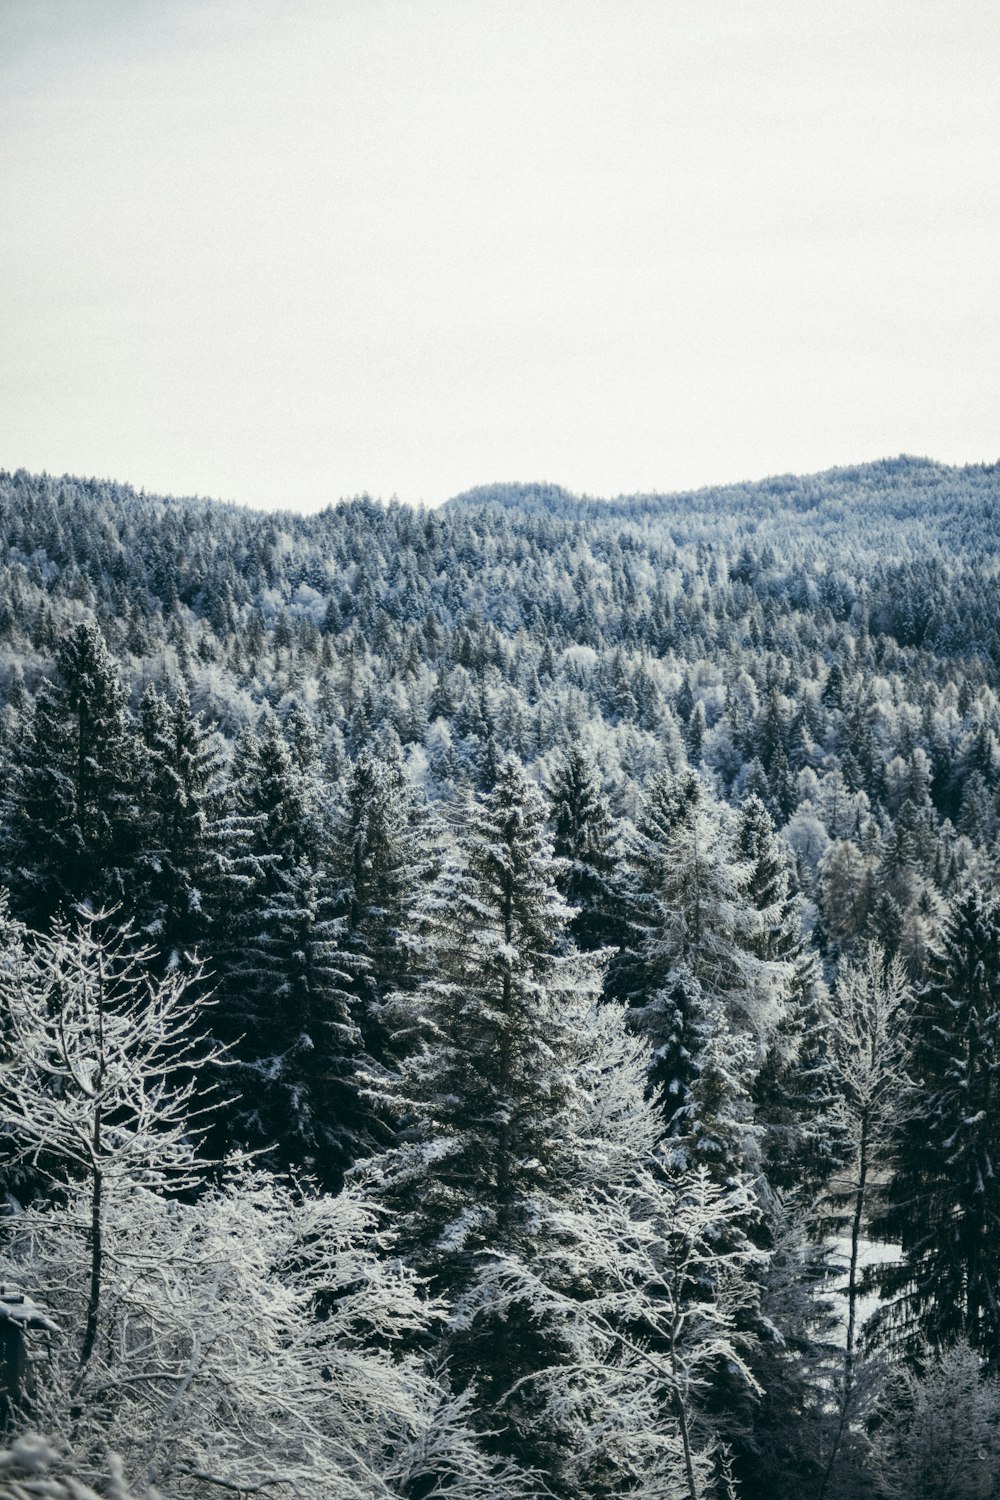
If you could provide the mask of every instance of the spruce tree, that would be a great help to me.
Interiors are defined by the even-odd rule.
[[[743,892],[754,913],[746,940],[751,951],[763,962],[784,965],[787,998],[752,1089],[755,1118],[762,1131],[761,1146],[766,1176],[772,1187],[786,1189],[808,1182],[817,1187],[840,1158],[835,1110],[836,1093],[826,1041],[826,1000],[818,959],[805,940],[802,925],[802,900],[795,889],[791,853],[776,833],[768,811],[757,796],[749,796],[738,812],[734,849],[745,869]]]
[[[635,1023],[652,1047],[651,1082],[663,1094],[668,1120],[675,1119],[678,1134],[691,1127],[690,1092],[699,1067],[699,1051],[719,1028],[722,1013],[743,1057],[740,1093],[750,1089],[776,1039],[786,1012],[791,966],[785,958],[755,951],[760,918],[746,891],[751,864],[738,858],[729,817],[711,798],[699,775],[689,771],[676,775],[664,772],[652,782],[636,829],[628,844],[629,876],[627,895],[630,936],[609,974],[609,991],[629,1003]],[[757,1154],[748,1134],[745,1145],[753,1162]]]
[[[243,832],[242,846],[231,850],[225,878],[227,893],[216,953],[219,972],[219,1022],[224,1038],[236,1045],[241,1064],[233,1079],[242,1101],[233,1104],[237,1135],[251,1145],[269,1147],[278,1162],[303,1162],[326,1182],[336,1183],[357,1152],[352,1122],[342,1094],[358,1044],[349,1014],[338,941],[341,925],[334,908],[334,893],[327,871],[324,833],[316,789],[295,767],[274,711],[265,707],[255,726],[242,732],[232,766],[232,820]]]
[[[128,900],[138,848],[139,819],[136,792],[136,740],[125,688],[100,632],[95,625],[81,624],[62,642],[56,658],[57,677],[42,683],[25,730],[23,756],[9,788],[4,835],[6,872],[17,913],[34,926],[46,926],[59,909],[68,912],[76,903],[105,904]]]
[[[206,729],[199,715],[193,715],[186,690],[181,688],[171,704],[151,685],[144,694],[139,715],[142,749],[139,778],[142,810],[142,850],[138,868],[137,917],[168,968],[183,962],[186,954],[211,950],[223,899],[228,847],[238,844],[241,828],[233,826],[226,809],[225,756],[220,738]]]
[[[911,1337],[922,1336],[938,1347],[966,1338],[995,1368],[1000,1360],[1000,904],[994,896],[973,885],[955,900],[914,1012],[912,1071],[915,1090],[897,1136],[894,1165],[879,1233],[901,1245],[902,1259],[882,1275],[886,1290],[897,1295],[904,1328]]]
[[[567,929],[575,946],[583,952],[618,946],[623,938],[620,904],[615,879],[620,860],[615,828],[607,801],[601,790],[592,761],[578,745],[571,745],[556,765],[548,789],[553,811],[554,853],[563,863],[556,882],[567,903],[576,909]]]
[[[389,1143],[392,1131],[384,1112],[374,1103],[377,1092],[394,1067],[401,1043],[393,1034],[398,1021],[387,1014],[388,997],[412,993],[424,971],[421,939],[416,929],[418,908],[441,864],[441,832],[422,796],[407,780],[397,757],[383,758],[365,750],[351,766],[339,807],[333,816],[330,842],[331,886],[339,929],[339,963],[343,978],[343,993],[353,1039],[349,1071],[343,1082],[339,1105],[352,1135],[354,1159]]]
[[[724,1256],[733,1288],[753,1254],[745,1240],[719,1245],[749,1209],[745,1187],[714,1185],[705,1170],[688,1173],[658,1152],[663,1115],[647,1091],[645,1045],[628,1031],[622,1006],[600,1000],[601,973],[595,960],[569,951],[564,935],[570,913],[559,896],[544,803],[514,759],[501,760],[494,790],[466,804],[460,835],[463,863],[446,870],[424,910],[424,931],[434,966],[417,999],[421,1025],[413,1033],[413,996],[396,996],[392,1010],[411,1023],[411,1044],[389,1093],[400,1121],[400,1147],[370,1162],[366,1173],[397,1227],[399,1247],[448,1304],[446,1328],[438,1349],[460,1387],[477,1391],[488,1443],[537,1473],[539,1491],[572,1500],[594,1500],[616,1494],[702,1496],[710,1467],[715,1432],[703,1409],[711,1372],[719,1360],[746,1371],[734,1333],[735,1309],[711,1282],[713,1256]]]
[[[501,1318],[476,1308],[484,1270],[498,1254],[529,1254],[535,1227],[532,1196],[558,1172],[556,1124],[566,1098],[570,1041],[563,1017],[576,965],[557,953],[569,914],[557,890],[543,799],[513,758],[505,757],[492,791],[466,803],[462,833],[463,864],[446,870],[425,907],[423,929],[435,965],[419,996],[420,1040],[405,1059],[389,1095],[401,1127],[401,1151],[379,1161],[402,1247],[413,1264],[456,1309],[446,1347],[451,1369],[461,1386],[474,1384],[487,1408],[494,1408],[520,1378],[549,1365],[555,1332],[535,1325],[528,1306],[510,1307]],[[540,1461],[539,1445],[527,1435],[532,1426],[531,1393],[527,1388],[504,1418],[510,1450],[526,1461]],[[414,1028],[413,1001],[404,994],[394,998],[392,1012],[402,1033]]]

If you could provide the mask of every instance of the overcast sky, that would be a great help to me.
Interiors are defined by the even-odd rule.
[[[1000,4],[988,0],[294,0],[0,0],[0,466],[114,477],[148,489],[310,509],[358,492],[433,503],[481,481],[545,478],[591,494],[673,489],[912,452],[952,462],[997,460],[1000,444]]]

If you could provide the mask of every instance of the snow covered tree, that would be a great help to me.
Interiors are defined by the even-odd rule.
[[[576,909],[567,929],[574,945],[583,952],[610,946],[617,947],[623,936],[616,876],[620,858],[614,824],[590,757],[577,745],[571,745],[556,765],[547,788],[553,807],[554,853],[564,862],[557,878],[558,887],[567,903]]]
[[[750,795],[738,811],[734,851],[746,870],[742,891],[754,912],[746,941],[757,959],[786,966],[787,996],[761,1067],[757,1070],[752,1089],[754,1116],[761,1133],[761,1150],[765,1172],[772,1187],[789,1189],[805,1180],[824,1180],[838,1155],[833,1108],[836,1095],[823,1038],[825,995],[818,958],[803,936],[803,902],[794,887],[791,853],[775,831],[769,815],[760,799]]]
[[[857,1324],[860,1292],[860,1257],[862,1237],[870,1221],[875,1174],[885,1159],[894,1129],[898,1124],[908,1084],[909,1026],[912,996],[901,960],[887,960],[884,950],[872,942],[862,965],[842,965],[833,994],[831,1044],[845,1130],[846,1156],[827,1194],[833,1221],[847,1230],[846,1333],[842,1370],[837,1391],[839,1416],[819,1494],[825,1495],[853,1414],[857,1372]]]
[[[690,1120],[690,1097],[700,1046],[718,1030],[722,1013],[744,1056],[738,1093],[747,1093],[773,1045],[786,1010],[792,967],[788,960],[755,953],[760,915],[746,893],[751,866],[737,859],[729,817],[711,801],[704,782],[690,770],[679,775],[663,772],[651,785],[635,833],[629,841],[630,886],[628,897],[631,938],[611,970],[608,988],[631,1006],[634,1022],[653,1047],[653,1085],[663,1089],[668,1119]],[[741,1147],[753,1161],[758,1154],[748,1132]],[[734,1115],[744,1112],[734,1096]]]
[[[84,1373],[96,1345],[102,1315],[106,1221],[118,1198],[144,1179],[165,1183],[177,1192],[193,1185],[198,1171],[191,1133],[195,1125],[195,1073],[219,1055],[197,1035],[198,1006],[187,994],[187,981],[176,973],[156,982],[148,974],[149,950],[136,950],[131,928],[111,929],[108,912],[81,917],[73,929],[57,918],[49,936],[27,936],[0,970],[0,1009],[5,1037],[0,1124],[9,1159],[27,1161],[57,1188],[78,1186],[78,1206],[85,1219],[87,1290],[78,1360]]]
[[[182,687],[171,704],[151,686],[143,696],[139,717],[143,753],[139,775],[142,815],[142,846],[136,879],[140,889],[131,897],[144,932],[155,943],[168,967],[183,962],[185,955],[212,945],[219,910],[224,898],[225,868],[229,849],[237,845],[242,831],[227,815],[224,753],[220,737],[206,730],[199,716],[192,714],[186,691]]]
[[[767,1206],[767,1260],[754,1270],[753,1330],[756,1338],[746,1354],[749,1373],[759,1388],[759,1396],[750,1406],[745,1400],[718,1414],[724,1424],[742,1500],[767,1500],[779,1494],[782,1500],[817,1500],[830,1439],[830,1391],[842,1355],[838,1343],[843,1328],[828,1290],[833,1273],[829,1244],[820,1239],[809,1195],[790,1192],[773,1196]]]
[[[223,1040],[234,1047],[240,1065],[232,1076],[241,1100],[234,1103],[228,1123],[238,1141],[275,1151],[277,1160],[307,1165],[333,1184],[354,1158],[356,1142],[343,1092],[358,1045],[345,991],[346,978],[340,952],[341,920],[337,917],[318,790],[295,766],[275,713],[266,707],[254,728],[245,730],[237,747],[232,776],[233,817],[246,830],[243,847],[230,851],[230,868],[226,873],[227,900],[215,953],[220,966],[218,1027]]]
[[[754,1056],[750,1036],[732,1030],[724,1008],[706,1003],[700,989],[692,996],[688,1006],[693,1044],[692,1072],[686,1102],[674,1117],[673,1126],[692,1164],[703,1167],[713,1181],[731,1189],[742,1181],[748,1152],[757,1158],[760,1130],[755,1123],[749,1083],[754,1073]]]
[[[866,858],[850,838],[840,838],[826,851],[821,864],[820,903],[826,933],[841,949],[848,949],[865,932],[874,898],[872,861]]]
[[[284,734],[291,751],[293,761],[298,770],[304,775],[308,775],[316,770],[321,758],[319,737],[315,720],[297,698],[291,705],[284,723]]]
[[[543,800],[513,758],[504,758],[493,791],[467,804],[462,839],[463,865],[447,870],[426,904],[423,926],[434,967],[415,1001],[405,992],[392,1000],[391,1013],[411,1044],[389,1098],[400,1125],[401,1148],[374,1164],[409,1259],[451,1303],[453,1309],[446,1347],[450,1366],[463,1388],[474,1385],[486,1406],[502,1422],[504,1448],[528,1463],[551,1467],[544,1437],[534,1432],[526,1408],[539,1400],[524,1386],[521,1400],[502,1409],[501,1401],[519,1380],[546,1366],[561,1341],[557,1328],[536,1322],[528,1305],[498,1311],[482,1294],[483,1270],[500,1254],[529,1255],[537,1231],[534,1195],[558,1177],[558,1122],[571,1081],[568,1065],[571,1041],[565,1018],[575,982],[600,985],[595,965],[581,972],[579,961],[556,954],[569,914],[558,893]]]
[[[745,1368],[733,1322],[752,1249],[719,1249],[718,1236],[748,1206],[743,1185],[719,1189],[703,1173],[684,1176],[658,1154],[663,1122],[658,1103],[647,1095],[646,1043],[630,1032],[620,1005],[600,1002],[601,974],[594,962],[564,952],[567,912],[558,895],[541,800],[513,760],[502,761],[495,789],[469,808],[462,843],[468,864],[447,874],[429,903],[425,920],[438,967],[417,998],[425,1024],[402,1065],[394,1100],[401,1124],[401,1146],[370,1163],[366,1169],[400,1229],[400,1244],[451,1306],[440,1349],[460,1383],[478,1392],[492,1443],[538,1471],[547,1493],[578,1499],[619,1494],[705,1496],[718,1437],[702,1406],[706,1372],[723,1361]],[[397,1011],[412,1024],[411,997],[401,996]]]
[[[897,1136],[886,1208],[879,1221],[880,1233],[901,1244],[902,1260],[884,1272],[886,1290],[899,1295],[904,1326],[940,1348],[963,1337],[994,1366],[1000,1361],[1000,1051],[1000,902],[980,888],[972,886],[955,900],[938,951],[932,955],[928,982],[917,998],[913,1020],[912,1097]]]
[[[564,1433],[545,1477],[554,1493],[579,1498],[629,1493],[645,1500],[707,1500],[718,1492],[714,1479],[726,1468],[726,1453],[710,1409],[710,1395],[721,1364],[759,1395],[747,1362],[748,1342],[738,1326],[745,1304],[755,1298],[750,1271],[755,1255],[744,1240],[720,1249],[720,1239],[746,1216],[748,1205],[742,1188],[720,1189],[702,1168],[692,1172],[642,1164],[632,1167],[628,1182],[618,1179],[547,1210],[537,1256],[499,1254],[484,1271],[483,1294],[508,1315],[524,1305],[559,1329],[563,1347],[556,1361],[521,1380],[542,1402],[528,1419],[535,1426]]]
[[[413,928],[418,904],[441,862],[441,836],[417,790],[408,782],[398,761],[363,752],[352,766],[341,807],[332,834],[334,876],[343,928],[341,947],[350,982],[352,1015],[362,1040],[362,1049],[370,1063],[383,1067],[392,1059],[391,1043],[380,1017],[387,994],[410,988],[416,973]]]
[[[570,985],[570,960],[557,958],[555,948],[570,914],[557,893],[543,801],[513,758],[504,759],[494,791],[467,805],[462,836],[463,865],[448,869],[426,902],[422,925],[434,965],[416,1003],[430,1025],[423,1045],[404,1059],[398,1107],[412,1113],[419,1157],[429,1152],[419,1127],[433,1131],[435,1145],[427,1160],[428,1180],[420,1183],[406,1235],[418,1265],[428,1270],[443,1235],[452,1253],[435,1271],[442,1284],[462,1279],[468,1254],[496,1235],[515,1235],[521,1226],[525,1192],[545,1175],[546,1137],[557,1106],[566,1037],[560,1022],[558,994]],[[413,1024],[412,1003],[405,992],[393,1001],[390,1013],[398,1026]]]
[[[8,1219],[0,1248],[0,1278],[34,1288],[56,1327],[38,1358],[21,1427],[34,1423],[73,1456],[71,1473],[94,1485],[108,1472],[111,1453],[122,1456],[126,1479],[193,1500],[216,1493],[335,1494],[360,1500],[446,1493],[478,1500],[518,1493],[511,1468],[488,1460],[474,1440],[465,1403],[401,1350],[434,1316],[357,1193],[320,1197],[233,1160],[213,1186],[206,1186],[193,1132],[194,1071],[213,1055],[197,1035],[197,1012],[182,975],[154,978],[127,931],[101,934],[107,919],[92,916],[73,932],[58,924],[49,936],[29,936],[22,953],[0,973],[0,996],[8,1038],[0,1095],[0,1123],[11,1150],[34,1161],[59,1191]]]
[[[83,1376],[71,1334],[80,1320],[79,1270],[86,1253],[85,1219],[75,1198],[27,1212],[2,1253],[3,1270],[43,1289],[63,1336],[53,1338],[35,1384],[32,1420],[72,1450],[78,1473],[94,1484],[105,1470],[109,1452],[120,1453],[129,1479],[162,1487],[180,1500],[230,1493],[319,1494],[369,1500],[447,1493],[482,1500],[524,1492],[512,1466],[489,1459],[475,1439],[467,1401],[457,1399],[403,1347],[426,1327],[435,1310],[421,1299],[419,1285],[390,1257],[370,1212],[353,1192],[315,1197],[247,1168],[231,1165],[224,1181],[187,1203],[137,1183],[109,1209],[106,1225],[107,1291],[95,1349]]]
[[[994,1380],[984,1378],[981,1359],[965,1340],[961,1340],[928,1362],[922,1374],[909,1373],[892,1383],[878,1410],[870,1469],[875,1493],[882,1500],[992,1500],[1000,1467],[1000,1390]]]
[[[118,1455],[110,1455],[106,1476],[102,1474],[100,1482],[101,1495],[79,1479],[79,1468],[71,1454],[35,1432],[28,1432],[16,1437],[9,1447],[0,1451],[0,1500],[156,1500],[147,1489],[140,1493],[125,1484],[122,1464]]]
[[[442,860],[441,833],[420,794],[407,780],[397,758],[383,759],[365,750],[352,765],[331,832],[331,885],[339,928],[339,954],[344,1002],[352,1031],[352,1048],[344,1078],[332,1105],[341,1113],[351,1137],[351,1161],[388,1144],[392,1133],[383,1111],[374,1102],[379,1081],[391,1072],[397,1053],[392,1021],[387,1018],[387,997],[412,992],[423,970],[422,945],[416,930],[417,909]]]
[[[523,1294],[538,1319],[549,1314],[570,1348],[529,1384],[547,1399],[538,1421],[563,1435],[555,1471],[569,1496],[619,1493],[692,1497],[713,1493],[709,1476],[726,1460],[712,1403],[720,1369],[750,1402],[760,1394],[747,1365],[754,1345],[742,1326],[756,1298],[755,1278],[764,1260],[741,1231],[754,1210],[744,1182],[716,1183],[705,1165],[683,1168],[675,1148],[664,1149],[662,1110],[646,1086],[647,1056],[644,1042],[628,1029],[626,1012],[615,1002],[601,1002],[582,985],[570,999],[565,1018],[571,1038],[564,1103],[554,1135],[559,1144],[551,1180],[534,1193],[535,1235],[526,1255],[506,1254],[493,1263],[492,1274],[510,1295]]]
[[[57,679],[43,681],[25,730],[23,755],[9,790],[5,819],[4,856],[14,907],[27,922],[43,926],[60,909],[67,913],[77,901],[95,904],[126,898],[136,855],[140,824],[136,796],[136,741],[119,672],[97,627],[80,624],[62,643],[56,656]]]

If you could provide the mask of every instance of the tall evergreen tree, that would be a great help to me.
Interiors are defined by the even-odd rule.
[[[965,1337],[995,1368],[1000,1362],[1000,901],[977,886],[956,898],[915,1010],[912,1070],[915,1091],[897,1137],[895,1161],[879,1232],[901,1245],[902,1259],[882,1274],[884,1289],[900,1298],[899,1310],[906,1333],[943,1347]]]
[[[226,805],[225,755],[220,737],[206,730],[200,716],[192,714],[187,692],[182,687],[171,704],[152,685],[143,696],[139,717],[142,748],[139,777],[142,817],[142,848],[139,862],[136,901],[141,926],[158,948],[162,961],[170,968],[197,948],[210,952],[225,894],[226,871],[230,850],[238,847],[244,829],[230,815]]]
[[[705,1173],[683,1175],[656,1155],[663,1117],[646,1090],[645,1045],[627,1031],[621,1006],[599,1002],[601,971],[592,959],[565,951],[568,912],[559,895],[543,800],[512,758],[502,760],[494,789],[467,806],[460,839],[465,863],[446,872],[426,910],[426,932],[437,966],[418,998],[424,1024],[391,1092],[401,1123],[401,1145],[368,1167],[398,1230],[400,1246],[450,1306],[441,1351],[459,1385],[477,1389],[491,1443],[536,1471],[545,1493],[580,1500],[620,1494],[702,1496],[710,1467],[714,1436],[703,1409],[709,1371],[717,1358],[743,1368],[725,1298],[706,1297],[707,1248],[747,1206],[744,1187],[716,1188]],[[734,1276],[751,1254],[745,1242],[725,1253]],[[394,1003],[405,1017],[413,1002],[405,994]]]
[[[791,852],[777,835],[766,807],[757,796],[749,796],[738,812],[734,850],[745,868],[743,890],[754,914],[746,937],[749,948],[761,961],[785,966],[786,999],[752,1089],[755,1119],[761,1130],[762,1153],[767,1178],[772,1187],[787,1189],[806,1181],[818,1187],[842,1155],[837,1143],[840,1131],[836,1115],[837,1092],[825,1038],[828,1018],[819,960],[806,941],[802,930],[802,900],[794,886]]]
[[[553,810],[554,853],[564,863],[556,876],[559,889],[568,904],[576,909],[567,929],[576,947],[582,951],[592,951],[606,946],[617,947],[624,937],[615,877],[620,860],[614,823],[590,757],[576,744],[570,746],[556,765],[548,788]]]
[[[611,968],[609,990],[630,1004],[634,1021],[652,1045],[652,1082],[663,1091],[668,1118],[676,1118],[678,1132],[691,1128],[690,1094],[699,1066],[699,1051],[719,1031],[721,1013],[745,1057],[739,1092],[748,1091],[774,1042],[786,1009],[791,967],[785,959],[755,952],[760,917],[745,891],[751,866],[738,858],[728,815],[710,799],[705,783],[695,772],[664,773],[654,779],[628,850],[630,940]],[[753,1161],[757,1157],[748,1132],[745,1144]],[[747,1113],[733,1098],[735,1113]]]
[[[57,911],[84,901],[97,905],[129,900],[140,825],[136,794],[136,740],[125,687],[98,627],[82,623],[62,642],[56,657],[57,678],[43,682],[25,730],[23,756],[9,789],[4,833],[6,873],[17,912],[33,925],[45,926]]]
[[[533,1194],[551,1179],[559,1144],[555,1126],[565,1102],[570,1042],[563,1016],[577,965],[556,954],[569,914],[558,893],[543,800],[512,757],[501,760],[494,790],[467,804],[462,834],[464,864],[447,870],[425,909],[425,930],[435,966],[418,999],[423,1023],[420,1045],[411,1049],[391,1094],[402,1129],[402,1150],[384,1161],[387,1194],[404,1248],[412,1262],[456,1308],[447,1345],[451,1367],[461,1385],[475,1383],[487,1408],[494,1408],[518,1380],[551,1364],[554,1330],[535,1326],[528,1307],[509,1307],[502,1318],[476,1310],[484,1270],[497,1254],[528,1254],[534,1230]],[[531,1394],[527,1387],[504,1419],[505,1443],[524,1460],[540,1461],[539,1445],[527,1435],[532,1425]],[[394,999],[393,1012],[402,1031],[413,1027],[409,996]]]
[[[441,865],[443,834],[419,791],[408,782],[397,757],[381,757],[364,750],[351,766],[331,830],[331,885],[339,928],[339,962],[343,977],[343,992],[353,1040],[349,1067],[340,1091],[339,1108],[351,1131],[353,1160],[391,1141],[391,1126],[375,1099],[406,1041],[393,1035],[401,1019],[388,1013],[388,997],[412,993],[424,973],[423,945],[416,926],[419,906]]]
[[[417,1120],[427,1120],[441,1133],[441,1155],[409,1211],[409,1242],[419,1265],[429,1270],[440,1235],[461,1240],[470,1252],[488,1234],[515,1235],[520,1227],[526,1191],[544,1177],[545,1134],[559,1104],[557,1083],[567,1040],[561,1028],[556,993],[569,984],[572,962],[555,951],[570,914],[555,887],[555,871],[542,798],[513,758],[506,757],[494,791],[466,803],[461,834],[463,862],[447,868],[424,904],[422,927],[434,966],[417,1003],[430,1014],[434,1054],[420,1048],[404,1060],[400,1096]],[[394,995],[389,1012],[398,1027],[412,1014],[406,993]],[[466,1275],[465,1252],[437,1271],[443,1281]],[[466,1200],[466,1184],[475,1185],[475,1197]]]
[[[266,706],[254,727],[243,730],[233,764],[233,817],[246,833],[242,849],[233,852],[226,878],[228,893],[216,954],[219,961],[219,1021],[225,1039],[236,1044],[241,1066],[234,1078],[243,1100],[233,1107],[244,1140],[256,1146],[267,1145],[279,1161],[304,1162],[324,1180],[335,1183],[356,1153],[353,1125],[343,1094],[358,1043],[349,1013],[338,940],[341,927],[327,870],[320,809],[307,779],[297,770],[275,714]]]

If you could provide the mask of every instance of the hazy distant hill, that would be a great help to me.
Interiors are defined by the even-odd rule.
[[[947,466],[928,459],[902,456],[864,465],[841,467],[809,476],[781,475],[762,480],[674,493],[639,494],[605,499],[577,495],[548,482],[480,485],[447,501],[448,507],[495,505],[527,515],[540,514],[591,520],[683,517],[690,527],[722,521],[770,527],[808,520],[821,532],[831,527],[849,524],[863,532],[881,533],[884,520],[919,520],[946,535],[950,545],[997,548],[1000,526],[990,525],[1000,512],[1000,465]]]

